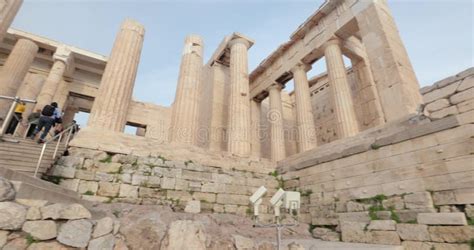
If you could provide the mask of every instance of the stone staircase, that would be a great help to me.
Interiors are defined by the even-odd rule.
[[[39,144],[32,140],[15,137],[4,136],[5,141],[0,141],[0,167],[10,169],[33,177],[43,144]],[[49,169],[54,162],[53,156],[56,145],[56,143],[48,143],[38,173],[38,178]],[[62,142],[58,148],[57,157],[61,156],[65,150],[64,144]],[[13,141],[19,141],[17,142],[11,142]]]

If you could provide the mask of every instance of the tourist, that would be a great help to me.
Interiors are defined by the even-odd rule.
[[[13,135],[18,125],[18,124],[22,119],[22,115],[24,112],[26,107],[26,103],[24,102],[20,102],[16,105],[15,109],[13,117],[12,117],[6,132],[6,134],[11,134]]]
[[[41,114],[38,125],[31,137],[33,140],[38,132],[39,133],[44,127],[44,130],[40,137],[40,138],[37,143],[44,143],[46,137],[52,127],[57,123],[61,123],[61,113],[56,102],[54,102],[49,105],[44,106],[44,107],[41,112]]]
[[[41,109],[37,109],[36,112],[31,113],[27,118],[29,126],[26,137],[30,137],[32,135],[39,122],[39,121],[41,114]]]

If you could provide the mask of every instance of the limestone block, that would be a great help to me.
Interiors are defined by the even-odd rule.
[[[27,212],[26,208],[22,206],[12,202],[0,202],[0,230],[17,230],[21,228],[23,224],[26,220],[26,216]]]
[[[160,187],[161,183],[161,178],[157,176],[148,176],[148,181],[146,183],[147,187],[151,187],[152,188],[156,187]]]
[[[121,164],[119,163],[104,163],[100,162],[96,164],[97,170],[98,172],[111,173],[119,173],[121,169]]]
[[[154,188],[140,187],[139,190],[138,194],[140,198],[157,198],[166,197],[166,195],[164,192]]]
[[[432,112],[440,110],[450,106],[449,100],[444,98],[445,99],[440,99],[428,104],[428,105],[425,106],[425,110],[429,112]]]
[[[315,228],[312,232],[313,237],[319,239],[326,241],[339,241],[341,240],[341,236],[340,233],[336,232],[326,228]]]
[[[437,205],[456,204],[456,200],[455,198],[454,191],[450,190],[447,191],[433,192],[433,196],[432,196],[434,204]]]
[[[474,87],[474,76],[470,76],[463,79],[463,80],[459,86],[457,90],[459,92],[469,89]]]
[[[366,229],[373,230],[391,231],[395,231],[396,229],[396,222],[392,220],[372,220]]]
[[[372,231],[367,233],[371,236],[368,237],[369,239],[367,243],[374,244],[394,245],[400,245],[401,243],[400,239],[397,233],[393,231]]]
[[[128,173],[126,173],[119,175],[118,178],[120,181],[121,182],[127,184],[131,184],[132,182],[132,174]]]
[[[212,203],[216,202],[216,194],[211,193],[195,192],[194,191],[193,195],[192,195],[194,199],[207,202]]]
[[[161,188],[164,189],[174,189],[176,181],[176,179],[174,178],[163,177],[161,181]]]
[[[168,199],[172,199],[176,200],[178,199],[181,201],[187,201],[192,200],[192,197],[190,193],[189,192],[181,191],[167,190],[166,192],[166,196]]]
[[[202,186],[201,182],[197,181],[189,181],[188,185],[188,189],[191,191],[201,191],[201,184]]]
[[[420,209],[402,210],[395,210],[395,211],[399,217],[401,222],[408,222],[416,220],[419,213],[423,213],[430,212],[428,213],[435,212],[436,212],[436,209],[432,208],[428,208],[426,209]]]
[[[175,184],[175,189],[178,190],[188,190],[189,188],[189,182],[187,180],[181,179],[176,179]]]
[[[137,198],[138,196],[138,186],[134,186],[126,184],[120,184],[119,198],[120,197],[133,198]]]
[[[305,247],[302,245],[295,242],[291,242],[287,247],[288,247],[288,250],[305,250]]]
[[[76,170],[75,177],[76,178],[78,179],[91,181],[95,180],[95,172],[87,170]]]
[[[430,192],[417,192],[419,193],[408,194],[404,196],[404,199],[405,205],[407,209],[414,209],[429,208],[433,207],[433,203]]]
[[[148,176],[141,175],[137,174],[134,174],[132,177],[132,179],[131,184],[133,185],[140,186],[144,186],[148,181]]]
[[[370,236],[365,230],[366,225],[367,227],[367,223],[362,222],[348,221],[341,221],[340,225],[341,227],[341,231],[342,241],[347,242],[353,242],[366,243],[370,241]]]
[[[69,190],[76,191],[78,190],[79,182],[81,180],[77,179],[62,179],[59,184],[60,186],[65,188]]]
[[[472,250],[472,248],[467,244],[457,244],[439,243],[432,243],[432,249],[452,250]]]
[[[452,104],[456,104],[472,99],[474,99],[474,88],[471,88],[464,91],[458,93],[450,97],[450,101]]]
[[[84,248],[87,246],[91,237],[92,229],[92,223],[88,220],[80,219],[82,220],[72,220],[67,222],[60,227],[57,239],[60,243],[73,247]]]
[[[402,197],[396,196],[395,196],[382,201],[382,203],[383,207],[387,209],[391,208],[398,209],[404,209],[405,207],[405,205]]]
[[[114,220],[113,229],[113,234],[115,235],[119,232],[120,226],[120,222],[121,221],[117,220],[115,222]]]
[[[232,235],[234,243],[235,246],[237,250],[252,249],[256,248],[255,247],[255,243],[252,239],[248,238],[238,235]]]
[[[217,198],[216,202],[220,204],[225,204],[244,205],[248,205],[249,201],[248,198],[250,197],[243,195],[225,194],[217,194]]]
[[[81,157],[69,156],[63,156],[58,160],[57,164],[66,167],[71,167],[76,169],[80,169],[82,167],[84,160],[85,159]]]
[[[357,202],[349,201],[346,205],[348,213],[349,212],[362,212],[367,210],[365,204],[362,204]]]
[[[378,211],[377,210],[376,215],[379,220],[390,220],[391,218],[392,213],[389,211]]]
[[[7,242],[7,238],[9,233],[8,231],[4,231],[0,230],[0,248],[2,248]]]
[[[474,110],[474,99],[470,99],[470,100],[465,101],[458,104],[457,105],[458,111],[459,113],[463,113],[469,111]]]
[[[198,200],[192,200],[188,201],[184,210],[187,213],[200,213],[201,211],[201,202]]]
[[[98,190],[99,185],[98,182],[92,181],[80,181],[77,192],[81,194],[86,194],[86,193],[90,195],[93,194],[95,194]]]
[[[15,201],[20,204],[29,207],[41,207],[45,206],[48,202],[47,200],[27,199],[16,199]]]
[[[370,222],[370,218],[368,212],[350,212],[346,213],[339,213],[339,220],[342,221],[348,221],[359,222],[368,223]]]
[[[57,234],[57,227],[55,222],[50,220],[45,220],[47,221],[28,221],[23,224],[22,230],[27,233],[31,235],[34,238],[38,240],[47,240],[56,238]]]
[[[432,244],[428,242],[407,241],[406,241],[403,241],[402,244],[404,250],[432,250]]]
[[[474,226],[431,226],[428,228],[432,242],[437,242],[458,243],[462,243],[467,242],[473,238],[474,232]]]
[[[2,177],[0,177],[0,202],[13,200],[15,199],[15,195],[16,193],[12,183],[6,179]]]
[[[61,219],[67,219],[72,220],[83,219],[87,219],[91,218],[91,214],[83,205],[79,204],[61,204],[57,203],[59,204],[54,204],[40,208],[43,220],[46,219],[54,219],[52,220]]]
[[[87,249],[90,250],[114,250],[115,242],[115,238],[112,234],[108,234],[108,235],[97,238],[90,241]]]
[[[97,220],[97,222],[92,235],[93,238],[97,238],[103,236],[112,232],[114,228],[114,221],[112,218],[108,217],[104,217],[103,219]]]
[[[36,242],[31,244],[27,249],[28,250],[68,250],[72,248],[70,248],[65,246],[56,241],[51,241],[47,242]]]
[[[213,207],[213,212],[216,213],[224,213],[224,206],[220,204],[214,204]]]
[[[397,224],[396,227],[397,232],[402,240],[415,241],[428,241],[430,240],[430,236],[428,230],[428,226],[426,225],[412,224]]]
[[[439,99],[445,98],[450,96],[450,95],[454,94],[460,84],[460,82],[456,82],[456,83],[451,84],[442,88],[432,91],[423,95],[423,99],[424,103],[428,104]]]
[[[196,181],[196,180],[203,181],[208,181],[212,180],[212,174],[207,172],[202,172],[187,170],[182,170],[182,178],[185,179]]]
[[[472,219],[474,219],[474,206],[472,205],[466,205],[465,210],[466,216]]]
[[[457,204],[474,204],[474,188],[468,188],[464,189],[456,189],[454,192]]]
[[[82,195],[81,198],[87,201],[96,202],[104,203],[105,202],[109,202],[110,200],[110,198],[106,197],[91,195]]]
[[[202,225],[200,222],[188,220],[178,220],[171,223],[165,238],[162,244],[162,249],[186,249],[192,246],[192,248],[198,250],[202,250],[206,249],[206,236]]]
[[[236,205],[224,205],[224,212],[227,213],[236,214],[237,212],[238,206]]]
[[[120,184],[118,183],[103,182],[99,182],[99,184],[98,195],[103,196],[111,197],[115,197],[119,194]]]
[[[214,182],[206,182],[202,184],[201,189],[202,192],[211,193],[217,193],[222,192],[223,189],[224,191],[225,185],[225,184],[218,183]]]
[[[40,209],[37,207],[30,207],[27,212],[26,219],[29,220],[40,220],[42,218]]]
[[[225,193],[234,194],[247,195],[248,193],[247,187],[245,186],[229,184],[225,184],[225,188],[224,191]]]
[[[430,114],[430,118],[435,119],[439,119],[452,115],[458,114],[458,111],[457,106],[450,106],[450,107],[442,109],[438,111],[434,112]]]
[[[95,181],[104,182],[110,182],[114,181],[115,177],[115,175],[113,174],[97,172],[95,175]]]
[[[52,170],[52,174],[53,176],[57,176],[65,178],[71,178],[71,179],[75,177],[76,168],[59,165],[55,165]]]
[[[7,243],[2,249],[3,250],[12,250],[27,249],[28,245],[28,243],[26,239],[18,236],[17,237]],[[9,235],[12,236],[13,234],[13,233]]]
[[[467,225],[467,221],[464,213],[419,213],[417,217],[417,221],[419,224],[434,225]]]

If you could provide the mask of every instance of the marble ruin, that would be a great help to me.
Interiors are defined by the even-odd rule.
[[[197,34],[185,37],[174,103],[169,107],[133,100],[132,96],[146,28],[134,20],[127,19],[120,26],[110,56],[104,56],[9,27],[21,4],[22,0],[0,0],[0,95],[36,100],[36,104],[27,103],[24,117],[54,100],[64,110],[63,123],[70,123],[78,112],[91,113],[87,124],[69,144],[68,153],[42,172],[51,179],[59,179],[60,187],[72,190],[87,202],[118,202],[142,205],[170,204],[183,211],[236,214],[249,217],[249,196],[260,186],[265,185],[273,195],[278,188],[300,191],[302,196],[300,216],[302,223],[310,224],[313,237],[324,240],[374,244],[401,245],[407,249],[468,249],[466,242],[474,240],[474,68],[470,69],[421,89],[386,1],[370,0],[328,0],[291,34],[290,39],[282,44],[255,68],[249,70],[248,56],[255,41],[243,34],[235,32],[225,37],[206,63],[203,57],[206,41]],[[308,73],[316,62],[325,59],[326,72],[311,78]],[[0,119],[4,120],[12,101],[0,99]],[[262,214],[267,220],[272,220],[272,207],[261,205]],[[133,240],[114,232],[115,242],[122,240],[132,247]],[[124,134],[125,125],[137,127],[136,135]],[[27,130],[19,125],[14,135],[22,138]],[[295,90],[284,90],[292,80]],[[344,62],[344,56],[351,62],[348,68]],[[28,195],[20,188],[17,195]],[[59,243],[69,244],[58,236]]]

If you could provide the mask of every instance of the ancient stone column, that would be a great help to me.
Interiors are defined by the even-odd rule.
[[[134,20],[126,19],[121,26],[102,77],[97,96],[92,107],[88,124],[91,127],[103,129],[118,132],[123,132],[126,122],[128,108],[132,98],[132,94],[141,52],[145,31],[143,26]]]
[[[211,120],[210,131],[209,149],[212,151],[220,151],[225,150],[226,145],[225,130],[227,127],[227,117],[228,109],[226,109],[227,105],[226,105],[228,98],[228,88],[226,88],[226,82],[228,82],[228,74],[229,68],[226,66],[218,62],[214,62],[211,68],[213,85],[212,117]]]
[[[282,86],[279,84],[273,84],[267,89],[269,93],[269,97],[270,107],[268,115],[267,113],[267,118],[270,122],[271,158],[272,161],[280,161],[286,157],[285,140],[284,135],[283,118],[283,114],[281,94]]]
[[[199,91],[202,78],[203,56],[202,58],[203,48],[203,42],[200,36],[194,35],[190,35],[185,40],[185,45],[183,51],[181,64],[175,99],[172,109],[172,115],[170,129],[170,141],[173,142],[189,144],[197,144],[197,136],[199,108]]]
[[[37,101],[36,108],[41,109],[46,105],[52,102],[56,92],[57,92],[58,88],[62,81],[64,73],[68,64],[71,59],[71,50],[65,46],[59,46],[54,54],[53,59],[54,63],[42,88],[38,96]],[[60,106],[61,110],[65,108]]]
[[[15,96],[27,73],[36,55],[38,50],[38,46],[32,41],[27,39],[19,39],[13,48],[5,63],[0,71],[0,95],[13,97]],[[0,118],[4,118],[12,102],[8,100],[0,100]]]
[[[30,73],[26,75],[26,76],[22,84],[19,88],[16,95],[17,96],[23,99],[35,100],[39,93],[46,78],[39,74]],[[23,113],[23,119],[20,126],[17,127],[15,134],[22,135],[26,132],[28,125],[27,119],[30,114],[35,111],[35,103],[26,103],[26,107]]]
[[[312,109],[310,95],[309,85],[306,72],[308,67],[301,63],[292,68],[292,70],[294,81],[294,88],[296,107],[296,119],[298,135],[298,146],[299,152],[303,152],[313,148],[317,145],[316,134]]]
[[[62,116],[63,124],[66,126],[70,125],[74,119],[75,115],[79,112],[79,108],[73,105],[69,105],[65,108],[63,118]]]
[[[261,151],[260,132],[260,128],[261,106],[261,102],[259,102],[255,100],[251,100],[250,102],[251,114],[251,156],[258,158],[261,156]]]
[[[250,155],[250,111],[249,88],[248,63],[248,48],[250,47],[250,43],[246,39],[240,38],[236,38],[229,42],[230,50],[230,82],[231,82],[229,115],[228,136],[228,149],[232,154],[245,157]]]
[[[136,135],[138,136],[145,137],[146,133],[146,128],[144,128],[138,127],[136,131]]]
[[[340,43],[338,39],[333,39],[324,44],[324,52],[331,89],[331,93],[334,110],[336,118],[336,126],[338,133],[338,138],[343,138],[352,136],[358,133],[358,125],[354,109],[353,101],[348,82],[345,68],[340,47]]]
[[[3,0],[4,4],[4,6],[0,6],[0,42],[2,42],[7,31],[13,21],[23,2],[23,0],[7,0]]]
[[[407,52],[400,37],[397,27],[386,1],[367,1],[368,7],[356,15],[359,32],[366,50],[374,80],[376,84],[386,122],[397,120],[410,114],[415,113],[422,102],[422,98],[419,89],[419,85]]]

